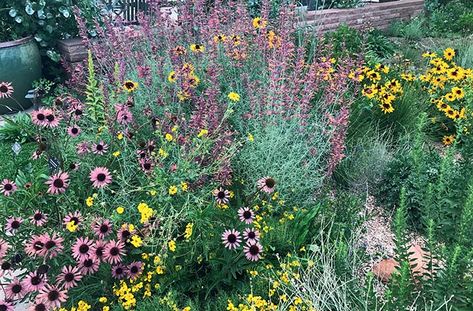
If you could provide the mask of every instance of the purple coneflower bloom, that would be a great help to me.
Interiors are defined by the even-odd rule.
[[[31,113],[32,123],[39,126],[46,126],[47,122],[46,117],[46,111],[43,109],[38,109],[40,110],[36,110]]]
[[[266,193],[272,193],[274,190],[276,183],[276,182],[273,178],[269,177],[266,177],[259,179],[257,182],[258,189]]]
[[[21,224],[22,224],[23,220],[21,217],[11,217],[7,219],[7,222],[5,226],[5,230],[10,233],[13,234],[19,229]]]
[[[95,258],[99,261],[103,261],[104,251],[106,244],[104,241],[100,240],[96,240],[93,245],[91,249],[91,257]]]
[[[116,264],[121,262],[122,261],[122,257],[125,253],[124,248],[125,247],[124,243],[120,241],[110,240],[106,245],[104,249],[104,260],[109,263],[112,264]]]
[[[76,149],[76,150],[79,155],[87,154],[86,153],[90,152],[89,145],[89,143],[84,141],[77,144]]]
[[[13,305],[9,302],[7,302],[3,300],[1,300],[0,303],[0,310],[5,311],[14,311],[14,309]]]
[[[70,213],[64,217],[63,221],[63,225],[66,226],[69,222],[73,221],[74,225],[78,226],[83,222],[83,218],[80,212],[78,211],[74,211],[76,212]]]
[[[61,290],[55,286],[49,285],[49,284],[44,287],[36,297],[36,303],[40,302],[44,303],[47,307],[52,309],[56,309],[60,308],[62,303],[66,302],[68,297],[67,295],[67,291],[63,290]]]
[[[92,151],[94,154],[103,155],[107,152],[108,148],[108,145],[102,141],[92,145]]]
[[[69,177],[68,173],[60,171],[58,173],[52,176],[50,176],[46,183],[49,187],[47,191],[48,193],[53,194],[57,194],[64,193],[68,187],[69,185]]]
[[[93,256],[91,256],[91,257],[80,262],[79,267],[80,270],[82,274],[87,275],[89,275],[94,273],[98,271],[100,263],[100,260],[97,258]]]
[[[33,235],[26,244],[25,248],[25,252],[28,256],[32,257],[37,256],[41,254],[44,248],[43,237],[37,235]]]
[[[145,158],[143,158],[139,160],[139,163],[142,170],[146,173],[147,173],[151,172],[154,166],[154,163],[150,160],[152,159]]]
[[[9,243],[6,241],[0,238],[0,259],[3,259],[7,253],[10,247]]]
[[[70,136],[72,137],[76,137],[80,134],[81,130],[78,126],[74,125],[75,126],[68,127],[67,131]]]
[[[36,210],[34,214],[30,217],[30,222],[36,226],[42,226],[46,223],[48,218],[47,215],[38,210]]]
[[[103,167],[97,167],[91,171],[89,177],[90,179],[93,183],[93,187],[96,188],[102,188],[112,183],[112,176],[107,168]]]
[[[31,159],[36,160],[40,158],[43,155],[43,151],[38,149],[39,150],[34,151],[32,154]]]
[[[19,299],[23,298],[26,294],[26,289],[24,285],[16,278],[14,278],[12,282],[7,285],[5,289],[5,296],[8,300]]]
[[[49,109],[45,109],[46,122],[46,126],[50,128],[54,128],[58,126],[61,119],[61,117],[57,115],[53,114],[55,113]]]
[[[131,112],[127,109],[124,109],[117,112],[117,117],[116,115],[117,121],[118,123],[124,125],[131,123],[133,120],[133,116]]]
[[[44,247],[39,251],[39,255],[50,259],[56,257],[63,250],[63,246],[62,244],[64,240],[64,239],[60,237],[55,233],[54,232],[52,236],[47,233],[41,235],[41,242],[43,243]],[[39,244],[38,247],[40,246]]]
[[[83,276],[82,276],[81,272],[77,266],[74,267],[70,266],[67,266],[63,267],[60,274],[58,275],[56,280],[58,284],[62,284],[64,289],[69,289],[77,286],[77,283],[81,280]]]
[[[52,309],[44,303],[40,301],[38,301],[28,307],[28,311],[48,311]]]
[[[93,244],[93,241],[88,239],[87,237],[79,237],[73,245],[72,248],[72,257],[78,261],[82,261],[90,257],[91,253],[91,248]]]
[[[75,171],[79,170],[80,166],[80,163],[76,162],[73,162],[69,164],[69,170],[74,171]]]
[[[262,245],[258,242],[252,242],[248,241],[244,247],[244,252],[247,259],[251,261],[258,261],[261,257],[261,256],[263,249]]]
[[[214,190],[213,193],[214,196],[218,204],[227,204],[229,201],[230,196],[230,192],[229,191],[222,188],[222,187],[218,187],[220,188]]]
[[[112,276],[113,277],[116,279],[123,279],[126,275],[127,277],[127,271],[126,267],[121,264],[116,265],[112,266],[111,270]]]
[[[73,104],[69,107],[68,112],[72,117],[73,119],[78,120],[82,117],[84,111],[84,107],[79,101],[75,100]]]
[[[243,207],[238,210],[238,213],[240,221],[244,222],[247,224],[251,224],[253,221],[255,217],[255,213],[250,209],[246,207]]]
[[[93,222],[92,227],[92,228],[95,233],[99,238],[100,239],[102,239],[110,234],[112,230],[112,225],[110,221],[106,219],[102,220],[97,220]]]
[[[235,249],[240,246],[241,240],[240,234],[241,233],[236,230],[232,229],[233,230],[225,230],[222,235],[222,241],[226,248],[231,249],[229,250]]]
[[[247,243],[248,242],[255,242],[259,241],[260,235],[259,231],[255,229],[251,228],[246,228],[243,233],[243,236]]]
[[[0,265],[0,277],[3,276],[8,273],[12,272],[12,264],[8,261],[2,261]]]
[[[9,196],[14,193],[17,189],[17,188],[16,184],[12,181],[4,178],[0,185],[0,193],[1,193],[5,196]]]
[[[129,278],[133,280],[134,280],[139,277],[139,276],[142,272],[143,268],[143,263],[139,261],[135,262],[133,262],[128,265],[127,272]]]
[[[31,272],[23,279],[22,283],[23,283],[25,287],[27,292],[39,291],[44,288],[47,283],[47,277],[44,273],[44,275],[40,275],[36,272]]]

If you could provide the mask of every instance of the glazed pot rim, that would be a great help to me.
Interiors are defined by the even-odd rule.
[[[4,42],[0,42],[0,49],[5,48],[13,47],[18,46],[29,42],[34,38],[31,36],[27,36],[27,37],[16,40]]]

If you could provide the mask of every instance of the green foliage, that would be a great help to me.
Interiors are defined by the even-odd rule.
[[[89,49],[88,56],[88,83],[86,87],[86,99],[85,103],[88,111],[92,119],[99,127],[105,123],[105,110],[104,105],[103,92],[96,78],[93,60],[91,51]]]
[[[468,34],[473,31],[471,22],[473,19],[473,8],[471,2],[469,1],[454,0],[449,2],[445,5],[439,7],[431,12],[429,19],[429,26],[432,31],[440,35],[447,33],[453,33]]]

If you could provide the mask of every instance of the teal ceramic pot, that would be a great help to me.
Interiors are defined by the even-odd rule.
[[[26,109],[32,106],[32,102],[24,98],[27,93],[32,87],[33,82],[41,77],[41,60],[38,48],[32,37],[28,37],[22,39],[13,41],[0,43],[0,82],[10,82],[14,89],[13,98],[7,99],[0,99],[0,114],[5,114],[12,113]]]

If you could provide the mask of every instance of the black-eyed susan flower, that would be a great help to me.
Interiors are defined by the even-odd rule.
[[[444,50],[443,54],[445,59],[449,61],[451,61],[455,56],[455,50],[451,48],[448,48]]]
[[[200,44],[192,44],[190,47],[191,51],[195,53],[203,53],[205,50],[205,46]]]
[[[365,87],[362,91],[362,95],[370,99],[372,99],[378,92],[378,91],[374,85],[370,85],[372,86]]]
[[[386,114],[387,113],[392,113],[394,110],[394,108],[391,103],[386,102],[379,104],[380,109]]]
[[[238,35],[232,35],[230,38],[231,41],[234,46],[239,46],[241,43],[241,37]]]
[[[381,75],[377,72],[373,70],[372,70],[368,72],[367,73],[367,78],[374,82],[381,80]]]
[[[454,119],[455,115],[455,110],[449,106],[445,111],[445,114],[448,118],[453,119]]]
[[[433,58],[437,57],[437,54],[433,52],[426,52],[422,54],[422,57],[425,58]]]
[[[383,64],[378,64],[374,67],[378,70],[386,74],[388,74],[390,70],[390,68],[389,67]]]
[[[438,100],[436,105],[439,110],[443,112],[445,112],[449,107],[449,105],[442,100]]]
[[[455,95],[456,99],[460,99],[464,98],[465,94],[463,89],[458,87],[453,87],[451,91],[451,93]]]
[[[219,35],[215,35],[213,38],[214,43],[224,43],[227,39],[227,37],[223,34],[217,34]]]
[[[168,77],[167,78],[170,83],[175,83],[177,79],[177,76],[175,71],[171,71],[168,75]]]
[[[444,97],[447,101],[451,102],[455,101],[456,97],[453,93],[447,93]]]
[[[445,146],[449,146],[450,145],[454,142],[455,138],[455,136],[453,135],[448,135],[447,137],[447,135],[443,137],[442,141]]]
[[[240,101],[240,95],[238,93],[234,92],[230,92],[228,95],[228,97],[231,101],[236,102]]]
[[[138,83],[131,80],[126,80],[123,84],[123,89],[129,92],[130,93],[135,91],[138,87]]]
[[[267,25],[267,21],[264,19],[260,17],[255,17],[252,22],[253,28],[258,29],[264,29]]]

